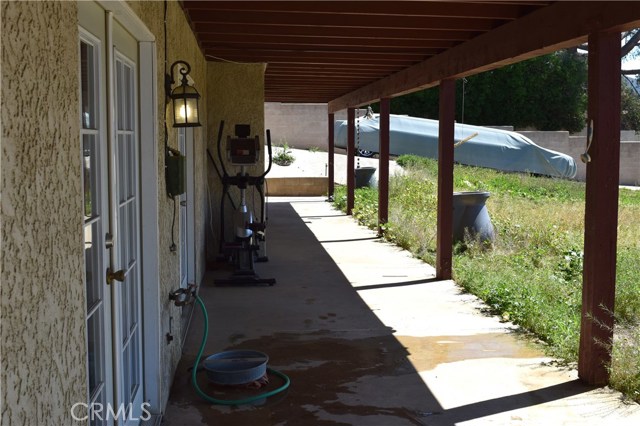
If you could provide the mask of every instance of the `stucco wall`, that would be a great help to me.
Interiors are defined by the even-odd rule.
[[[219,165],[216,142],[220,120],[225,120],[223,136],[223,144],[227,135],[233,135],[235,124],[250,124],[252,136],[258,135],[261,142],[265,142],[264,107],[264,80],[265,64],[240,64],[213,62],[209,62],[207,70],[207,107],[209,127],[207,136],[209,149]],[[220,214],[219,205],[222,188],[220,180],[212,166],[209,162],[209,181],[213,183],[212,188],[214,196],[212,216],[213,228],[217,234],[208,233],[208,260],[212,260],[218,253]],[[227,199],[225,213],[225,222],[227,239],[232,238],[231,219],[232,209]],[[262,173],[264,169],[264,150],[261,150],[258,166],[247,168],[247,172],[253,176]],[[248,205],[259,202],[255,191],[249,190],[247,194]],[[230,192],[237,206],[240,198],[238,188],[232,187]],[[231,176],[239,172],[238,168],[227,165],[227,171]],[[259,206],[255,211],[259,215]]]
[[[6,2],[2,3],[2,199],[2,271],[0,332],[2,340],[2,424],[70,424],[70,406],[87,399],[84,267],[84,256],[78,98],[79,76],[77,3],[73,2]],[[159,266],[162,328],[161,380],[162,400],[166,401],[181,352],[181,309],[169,302],[168,293],[179,285],[179,255],[170,251],[173,204],[165,192],[163,143],[158,143]],[[179,59],[188,61],[192,67],[191,74],[202,96],[201,105],[206,108],[207,63],[199,49],[182,10],[177,2],[168,3],[168,65]],[[206,163],[205,142],[207,115],[201,114],[202,128],[194,129],[195,175],[196,278],[198,282],[205,272]],[[163,2],[132,2],[128,3],[156,38],[158,97],[158,141],[164,141],[164,67]],[[177,132],[169,122],[169,145],[177,148]],[[174,341],[164,345],[166,332],[174,334]],[[174,240],[180,241],[177,226]]]
[[[164,3],[156,1],[129,1],[129,5],[156,37],[158,94],[157,98],[158,130],[158,191],[160,247],[159,246],[161,319],[162,325],[161,334],[163,351],[162,356],[162,399],[163,403],[167,400],[177,364],[181,356],[181,327],[182,310],[191,308],[176,307],[168,298],[169,293],[180,286],[180,265],[179,250],[172,253],[169,249],[172,243],[172,228],[174,203],[166,194],[164,143],[164,127],[163,118],[167,112],[168,143],[171,148],[178,148],[178,130],[172,127],[172,118],[171,105],[166,103],[163,86],[165,71],[164,32]],[[168,73],[174,61],[183,60],[189,63],[191,67],[190,76],[194,79],[195,86],[201,95],[200,108],[205,110],[207,102],[207,88],[206,61],[199,48],[182,9],[176,1],[169,1],[167,5],[167,44],[166,67]],[[186,172],[194,174],[195,192],[192,196],[195,204],[196,278],[198,286],[205,271],[205,246],[206,188],[206,167],[205,138],[207,126],[207,116],[201,112],[200,121],[203,126],[193,129],[194,137],[194,151],[195,168]],[[173,238],[176,244],[180,241],[179,226],[175,225]],[[174,340],[168,344],[164,338],[167,332],[174,336]],[[178,206],[176,211],[185,211]]]
[[[2,262],[0,294],[2,424],[23,425],[71,425],[69,409],[73,403],[86,400],[86,366],[83,230],[78,97],[78,33],[76,3],[72,2],[3,2],[1,6],[2,67],[1,94],[2,138],[1,229]]]

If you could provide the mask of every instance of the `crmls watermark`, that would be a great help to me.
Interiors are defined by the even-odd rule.
[[[148,409],[152,404],[145,402],[140,405],[141,411],[138,418],[134,416],[133,404],[121,404],[116,407],[110,404],[104,404],[95,402],[90,404],[79,402],[73,405],[70,410],[71,416],[75,421],[96,420],[123,420],[136,421],[140,420],[145,421],[151,419],[151,413]]]

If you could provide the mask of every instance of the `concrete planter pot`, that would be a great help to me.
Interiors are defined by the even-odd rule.
[[[369,187],[373,186],[372,179],[377,169],[374,167],[360,167],[355,169],[355,188]]]
[[[453,195],[453,241],[464,241],[465,231],[467,231],[471,237],[486,243],[492,243],[495,239],[495,232],[485,203],[490,194],[489,192],[477,191],[472,192],[455,192]]]

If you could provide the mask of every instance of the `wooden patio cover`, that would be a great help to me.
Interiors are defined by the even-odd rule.
[[[245,63],[266,63],[265,100],[270,102],[327,103],[329,116],[330,195],[332,191],[333,153],[333,113],[347,108],[349,125],[354,126],[354,108],[381,100],[380,223],[386,221],[388,165],[388,132],[389,98],[440,84],[440,122],[437,271],[440,278],[451,278],[451,227],[453,159],[453,132],[456,79],[589,41],[589,117],[594,123],[594,136],[587,171],[583,289],[583,317],[581,333],[579,375],[586,383],[603,384],[609,380],[607,366],[611,354],[600,342],[610,341],[612,328],[602,328],[586,316],[590,315],[610,326],[613,320],[603,307],[614,309],[620,127],[620,32],[640,27],[640,2],[590,1],[476,1],[460,2],[438,1],[199,1],[183,0],[182,5],[206,60]],[[351,139],[349,146],[348,207],[353,206],[353,143]]]

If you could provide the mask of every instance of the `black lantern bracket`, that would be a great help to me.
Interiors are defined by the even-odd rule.
[[[201,126],[199,119],[198,102],[200,95],[194,86],[189,85],[188,76],[191,71],[191,66],[186,61],[178,60],[171,65],[170,74],[165,74],[165,89],[167,102],[171,99],[174,122],[173,127],[197,127]],[[179,85],[172,89],[172,86],[177,82],[174,78],[176,66],[180,66],[178,71],[181,76]]]

